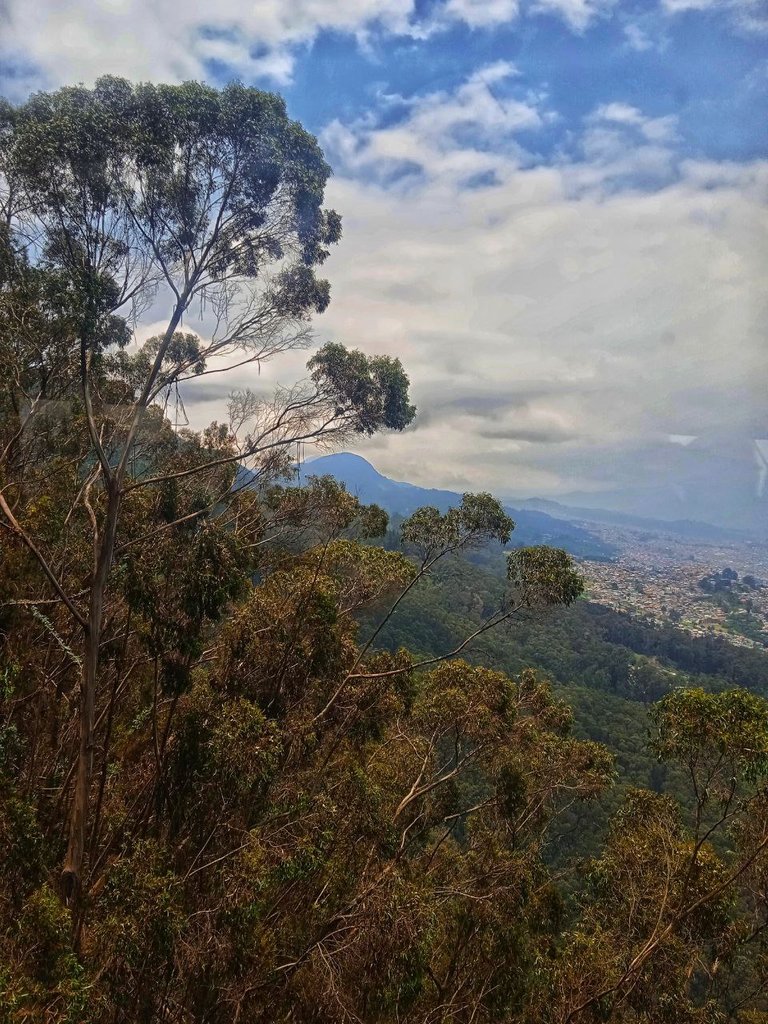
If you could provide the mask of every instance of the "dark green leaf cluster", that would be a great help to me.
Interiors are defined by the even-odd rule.
[[[474,494],[464,494],[460,505],[443,513],[429,506],[419,509],[402,523],[400,531],[402,542],[407,548],[415,549],[424,561],[429,562],[439,556],[461,550],[467,550],[485,545],[492,541],[504,544],[508,542],[515,524],[504,510],[500,502],[488,493]]]
[[[533,546],[515,549],[507,554],[507,576],[513,591],[527,607],[558,605],[570,605],[584,592],[583,580],[566,552],[546,546]]]
[[[402,430],[413,421],[416,410],[408,401],[409,380],[399,359],[384,356],[370,357],[357,350],[349,350],[337,343],[328,343],[307,363],[318,391],[335,403],[337,416],[348,418],[354,431],[369,435],[383,428]]]

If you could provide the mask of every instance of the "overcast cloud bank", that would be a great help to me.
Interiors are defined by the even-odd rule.
[[[139,0],[31,4],[10,0],[2,12],[6,94],[19,98],[31,88],[93,78],[103,72],[160,80],[203,77],[218,83],[236,75],[263,85],[287,85],[322,33],[340,33],[379,68],[381,79],[362,110],[350,116],[340,96],[338,113],[317,127],[334,172],[327,200],[344,215],[344,239],[328,264],[334,301],[317,324],[318,337],[400,356],[411,376],[420,416],[406,435],[376,437],[359,448],[382,472],[426,486],[491,489],[502,495],[579,496],[638,508],[638,490],[658,483],[670,465],[685,474],[677,453],[665,462],[671,438],[709,438],[702,448],[730,451],[756,474],[753,440],[768,436],[765,267],[768,214],[768,159],[715,158],[687,144],[685,119],[648,90],[648,106],[608,92],[576,119],[554,101],[547,77],[494,50],[457,80],[437,73],[435,85],[407,91],[388,74],[387,61],[409,46],[416,59],[438,59],[442,39],[490,40],[489,27],[556,23],[573,38],[573,59],[583,60],[601,24],[619,20],[628,61],[661,49],[678,18],[719,17],[732,33],[756,39],[768,26],[763,4],[754,0],[662,0],[649,21],[649,7],[615,0],[461,0],[415,6],[410,0],[313,0],[309,3],[223,1],[214,8]],[[184,396],[193,424],[222,416],[228,387],[203,385]],[[296,354],[239,383],[262,387],[297,374],[307,355]],[[763,60],[737,85],[752,102],[765,104],[768,69]],[[681,479],[677,490],[690,505],[702,501]],[[672,504],[655,514],[681,514]],[[705,507],[686,511],[708,519]]]

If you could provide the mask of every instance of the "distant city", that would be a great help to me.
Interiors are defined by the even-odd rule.
[[[620,552],[613,562],[581,561],[581,567],[587,581],[587,595],[591,600],[662,623],[671,623],[695,636],[717,635],[739,646],[760,648],[768,645],[768,546],[759,542],[734,540],[717,542],[682,538],[660,532],[590,523],[590,529]]]

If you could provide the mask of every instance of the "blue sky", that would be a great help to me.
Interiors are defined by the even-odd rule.
[[[768,90],[768,35],[741,31],[726,10],[684,12],[672,17],[659,12],[634,17],[631,11],[649,7],[633,4],[611,17],[599,18],[584,32],[575,32],[559,17],[544,14],[489,29],[473,29],[461,23],[422,40],[376,33],[364,49],[340,33],[322,32],[297,62],[292,82],[282,89],[297,117],[317,132],[332,118],[355,119],[371,109],[379,92],[396,92],[407,98],[434,89],[450,90],[479,67],[501,60],[512,61],[519,70],[518,94],[532,88],[545,90],[559,119],[529,142],[541,159],[553,159],[559,147],[568,145],[568,136],[596,106],[609,100],[639,107],[651,116],[678,115],[685,150],[693,155],[740,160],[765,154],[768,143],[766,128],[766,94]],[[643,35],[632,45],[626,31],[632,25]]]
[[[0,9],[0,89],[12,98],[108,72],[142,80],[206,79],[217,85],[235,78],[283,93],[291,113],[319,136],[334,171],[327,198],[344,216],[344,239],[327,264],[333,303],[317,324],[317,337],[400,356],[411,375],[420,416],[403,436],[375,438],[360,450],[387,473],[427,485],[490,489],[504,495],[574,496],[668,514],[708,515],[667,450],[683,437],[741,437],[745,478],[755,474],[754,438],[768,438],[768,312],[764,284],[768,230],[768,2],[764,0],[300,0],[220,0],[216,5],[170,0],[5,0]],[[222,416],[225,390],[201,388],[187,400],[194,423]],[[263,371],[276,382],[301,372],[301,357]],[[676,468],[664,499],[658,484],[671,463]]]
[[[542,159],[550,159],[584,117],[603,102],[624,102],[656,117],[673,114],[680,118],[680,133],[690,154],[741,160],[766,153],[765,115],[768,84],[768,3],[764,0],[379,0],[255,0],[226,0],[218,5],[142,0],[40,0],[36,4],[7,0],[0,8],[0,89],[18,99],[34,87],[51,86],[111,71],[146,78],[204,77],[219,83],[237,77],[284,92],[295,115],[317,133],[333,118],[348,120],[367,114],[381,91],[409,97],[428,91],[452,89],[478,68],[501,60],[514,63],[520,73],[520,88],[544,89],[559,117],[533,146]]]

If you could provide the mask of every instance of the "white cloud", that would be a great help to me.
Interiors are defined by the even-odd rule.
[[[724,6],[723,0],[662,0],[662,5],[663,9],[671,13],[675,13],[687,10],[704,10],[713,9],[720,6]]]
[[[616,102],[601,105],[590,116],[590,120],[595,122],[604,121],[615,122],[621,124],[638,125],[642,125],[645,119],[638,108],[624,103]]]
[[[216,62],[231,74],[250,79],[265,76],[282,85],[290,81],[299,49],[311,43],[320,31],[326,29],[352,34],[362,46],[368,45],[372,31],[423,37],[457,20],[476,28],[513,21],[518,15],[518,0],[449,0],[429,22],[418,22],[414,0],[264,0],[246,3],[241,0],[220,0],[212,7],[197,0],[182,4],[167,0],[72,0],[65,5],[57,0],[7,0],[0,8],[0,65],[5,64],[4,86],[6,93],[22,99],[30,88],[82,81],[89,82],[107,72],[136,79],[173,81],[206,77],[211,62]]]
[[[483,27],[488,27],[516,20],[520,10],[519,0],[448,0],[445,6],[445,15],[449,18],[464,22],[472,28]]]
[[[607,104],[594,112],[575,151],[553,166],[536,166],[514,148],[517,126],[546,116],[540,103],[523,116],[487,101],[480,72],[454,91],[435,93],[411,101],[400,125],[379,128],[375,120],[330,128],[325,143],[336,150],[339,172],[331,181],[328,200],[344,214],[344,238],[328,264],[334,301],[318,323],[319,334],[369,351],[400,355],[411,377],[420,414],[415,428],[402,435],[377,437],[359,447],[383,472],[430,486],[491,489],[501,494],[591,492],[634,475],[636,453],[657,439],[745,427],[764,408],[766,303],[762,300],[768,163],[738,164],[681,160],[674,143],[674,126],[624,105]],[[420,173],[395,181],[371,173],[384,162],[406,159],[418,164]],[[468,172],[492,169],[496,185],[462,186]],[[292,378],[304,361],[300,355],[266,372]],[[491,76],[508,89],[513,69],[498,67]],[[620,142],[594,139],[598,131],[620,132]],[[471,113],[476,134],[466,137],[461,129]],[[215,402],[196,410],[201,419],[215,414]],[[637,188],[636,176],[653,179],[653,188]],[[482,143],[492,136],[497,144],[493,151]]]
[[[677,136],[677,117],[673,115],[657,118],[651,118],[639,111],[636,106],[632,106],[628,103],[613,103],[602,103],[589,117],[588,121],[592,124],[597,124],[605,122],[621,125],[628,125],[638,129],[642,135],[650,141],[659,142],[673,142]]]
[[[0,82],[6,94],[21,100],[31,89],[81,81],[90,82],[105,72],[136,79],[173,81],[205,77],[213,60],[229,73],[251,80],[265,76],[280,86],[291,80],[297,55],[324,29],[350,34],[366,49],[378,33],[423,39],[457,22],[481,30],[512,23],[523,16],[547,14],[561,18],[574,32],[581,33],[597,20],[620,9],[620,0],[442,0],[425,20],[418,15],[415,0],[220,0],[214,6],[195,0],[180,4],[171,0],[4,0],[0,5]],[[768,17],[763,0],[660,0],[662,10],[671,15],[684,11],[728,10],[737,25],[748,31],[768,31]],[[653,42],[635,20],[624,29],[628,45],[637,50],[647,49]]]
[[[413,0],[304,0],[300,3],[287,0],[219,0],[214,6],[197,0],[181,3],[169,0],[72,0],[64,4],[56,0],[7,0],[0,10],[2,33],[0,56],[22,58],[39,69],[44,81],[53,84],[92,80],[100,74],[109,73],[145,80],[176,80],[205,77],[207,60],[220,60],[230,71],[248,77],[267,75],[280,84],[290,80],[297,47],[310,43],[323,28],[355,34],[375,25],[390,33],[408,32],[414,9]]]
[[[612,102],[598,107],[586,118],[585,129],[577,144],[582,160],[570,160],[563,165],[563,173],[572,191],[594,188],[638,186],[645,188],[673,180],[677,172],[678,156],[675,144],[677,137],[677,120],[675,116],[649,117],[635,107],[624,103]]]
[[[499,61],[478,70],[452,92],[438,91],[409,100],[391,96],[388,100],[402,103],[407,112],[402,120],[386,128],[377,128],[367,120],[347,127],[336,120],[322,133],[322,141],[333,165],[350,173],[363,173],[388,182],[394,176],[403,176],[407,184],[428,179],[447,188],[465,184],[480,175],[495,177],[507,173],[509,167],[517,165],[525,154],[515,139],[519,131],[539,129],[552,115],[546,108],[544,96],[527,91],[520,97],[509,95],[509,83],[519,75],[511,62]]]
[[[633,22],[631,22],[625,25],[624,30],[627,46],[632,50],[639,52],[643,52],[655,48],[656,45],[651,37],[641,26]]]
[[[445,4],[436,10],[432,18],[432,24],[436,26],[444,25],[452,20],[463,22],[472,28],[486,29],[511,22],[522,15],[550,14],[561,18],[574,32],[581,33],[598,18],[610,13],[621,0],[446,0]]]
[[[675,14],[688,11],[724,11],[730,13],[736,25],[747,32],[762,33],[768,32],[768,11],[764,0],[661,0],[662,7],[668,14]]]
[[[561,17],[575,32],[583,32],[594,19],[611,11],[618,0],[443,0],[426,19],[418,17],[415,0],[220,0],[213,5],[194,0],[182,4],[169,0],[5,0],[0,5],[0,67],[6,66],[0,80],[6,93],[22,99],[30,88],[93,80],[101,74],[110,73],[135,79],[172,81],[205,77],[211,61],[218,62],[228,74],[250,79],[265,76],[282,85],[290,81],[298,53],[324,29],[350,34],[366,49],[377,32],[422,39],[459,21],[477,30],[512,23],[523,14],[549,13]]]
[[[655,118],[644,115],[638,108],[624,103],[614,102],[599,106],[588,118],[589,124],[599,124],[603,122],[636,128],[644,138],[651,142],[666,143],[675,141],[677,134],[677,118],[673,114]]]
[[[559,14],[576,32],[583,32],[594,19],[611,11],[617,4],[619,0],[535,0],[534,10],[550,13]]]

